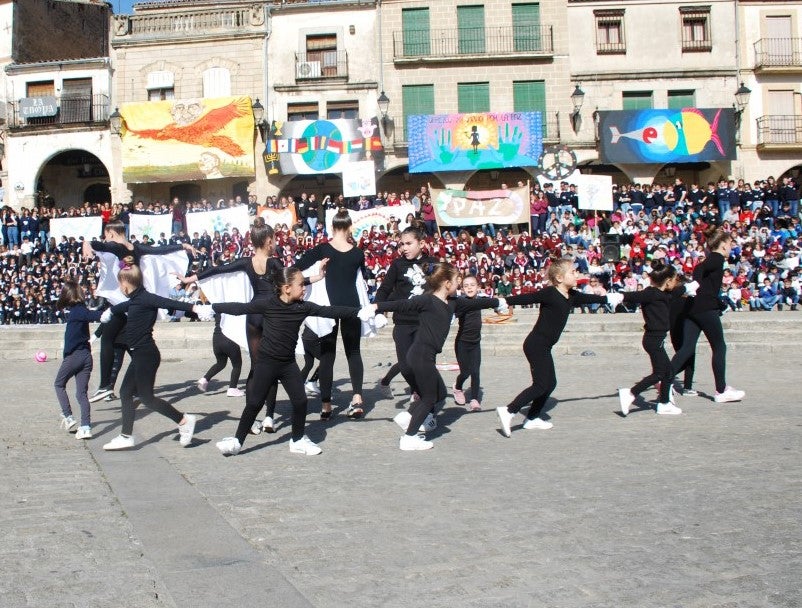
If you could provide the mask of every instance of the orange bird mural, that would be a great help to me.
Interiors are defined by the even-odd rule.
[[[246,115],[250,108],[245,108],[240,104],[233,103],[222,107],[211,110],[193,122],[186,124],[171,123],[159,129],[145,129],[137,130],[128,128],[128,132],[136,135],[141,138],[162,141],[175,141],[217,149],[233,157],[241,156],[245,153],[243,149],[235,140],[228,136],[219,134],[231,121]]]

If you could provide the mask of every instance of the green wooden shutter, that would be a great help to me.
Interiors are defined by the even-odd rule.
[[[489,89],[489,82],[481,83],[458,83],[458,113],[471,113],[490,112]]]
[[[668,103],[667,105],[668,109],[680,109],[692,107],[695,107],[695,96],[693,90],[679,90],[675,91],[668,91]]]
[[[434,114],[434,85],[404,85],[402,88],[403,134],[402,141],[408,141],[406,136],[407,124],[407,117],[411,115],[427,115]]]
[[[422,56],[430,54],[430,31],[429,8],[402,9],[403,50],[405,56]]]
[[[546,104],[546,94],[545,81],[518,81],[513,83],[513,108],[515,112],[530,112],[537,111],[541,112],[543,131],[543,136],[547,137]]]
[[[632,92],[622,92],[622,110],[636,110],[649,109],[653,108],[653,95],[652,91],[636,91]]]
[[[484,6],[480,5],[476,6],[457,6],[458,28],[458,45],[460,54],[480,54],[485,53],[485,31]]]
[[[513,47],[516,52],[534,51],[538,51],[542,50],[542,41],[540,23],[540,7],[539,3],[527,3],[525,4],[512,4],[512,11],[513,33]]]

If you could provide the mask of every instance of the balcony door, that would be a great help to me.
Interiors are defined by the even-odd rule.
[[[81,78],[79,79],[65,79],[62,84],[61,103],[61,123],[90,122],[92,119],[92,78]]]
[[[770,119],[769,127],[770,131],[770,143],[779,144],[797,142],[797,137],[795,131],[795,103],[793,90],[770,90],[768,93],[768,112]]]
[[[767,16],[765,25],[768,48],[767,64],[782,66],[794,65],[796,63],[793,56],[792,31],[791,16]]]

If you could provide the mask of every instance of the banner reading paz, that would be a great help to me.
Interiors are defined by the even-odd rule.
[[[529,183],[525,186],[506,190],[469,191],[429,188],[431,195],[438,225],[443,226],[471,226],[491,223],[500,225],[513,224],[530,224],[529,205]]]

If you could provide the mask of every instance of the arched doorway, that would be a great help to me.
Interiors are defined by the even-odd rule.
[[[431,173],[409,173],[408,166],[402,165],[389,170],[377,179],[377,191],[395,193],[400,194],[408,191],[412,197],[420,190],[421,186],[428,186],[430,183],[432,187],[443,188],[443,183],[438,177]]]
[[[75,207],[82,206],[84,202],[96,203],[111,202],[109,173],[102,161],[96,156],[88,151],[75,149],[61,152],[55,155],[41,167],[36,183],[37,199],[41,201],[52,199],[59,207]]]
[[[199,201],[201,198],[201,189],[200,185],[193,183],[181,183],[170,187],[170,202],[176,198],[177,198],[181,201]]]

